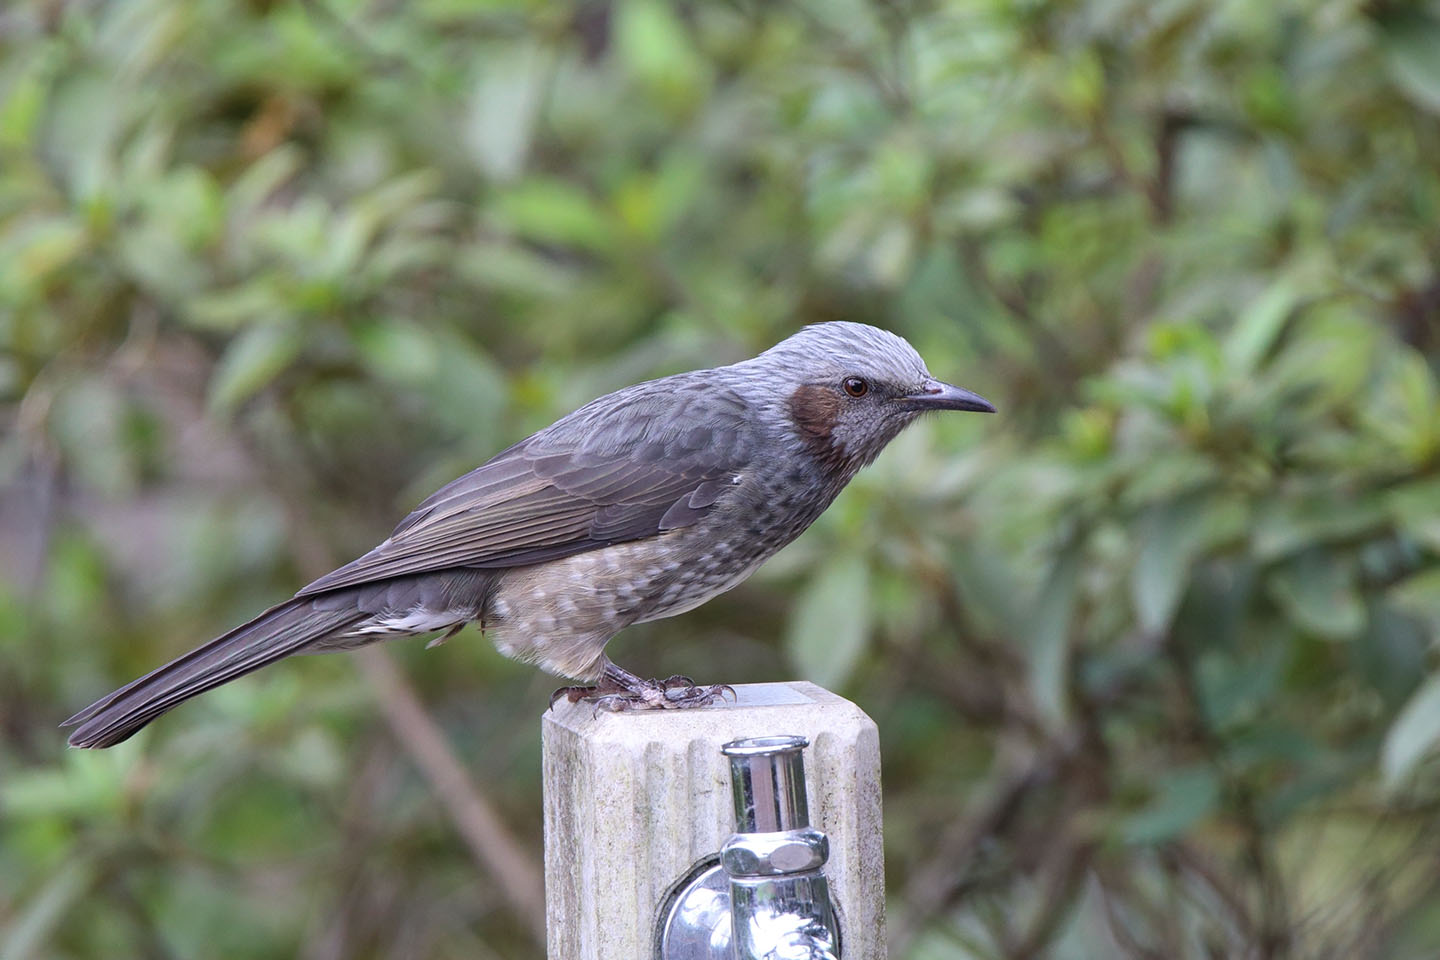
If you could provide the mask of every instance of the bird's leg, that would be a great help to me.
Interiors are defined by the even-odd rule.
[[[644,679],[607,661],[597,684],[590,686],[561,687],[552,694],[551,706],[563,697],[573,703],[583,700],[592,701],[598,709],[613,711],[687,708],[709,705],[728,693],[732,699],[736,696],[734,689],[726,684],[699,687],[688,677],[676,675],[662,681]]]

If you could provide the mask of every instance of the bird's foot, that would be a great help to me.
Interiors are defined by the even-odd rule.
[[[593,703],[596,711],[620,712],[634,710],[679,709],[707,706],[728,695],[733,701],[737,696],[734,688],[727,684],[697,686],[690,677],[676,675],[663,680],[643,679],[610,664],[596,685],[563,687],[553,692],[551,706],[563,698],[572,703],[586,701]]]
[[[655,680],[644,680],[641,688],[612,693],[592,698],[597,710],[616,712],[632,710],[682,709],[707,706],[725,698],[727,694],[733,701],[737,696],[733,688],[726,684],[698,686],[688,677],[674,676],[663,681]]]

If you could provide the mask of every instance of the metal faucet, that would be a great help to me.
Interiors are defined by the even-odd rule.
[[[737,830],[716,855],[706,859],[676,884],[661,911],[656,938],[656,960],[839,960],[840,928],[822,869],[830,853],[826,835],[809,824],[802,753],[809,742],[802,736],[775,736],[737,740],[724,745],[721,752],[729,758]]]

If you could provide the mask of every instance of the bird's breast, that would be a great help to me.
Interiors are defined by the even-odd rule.
[[[681,614],[736,586],[807,527],[839,492],[811,473],[799,468],[790,473],[771,469],[747,475],[734,497],[710,510],[700,522],[647,538],[617,543],[553,561],[503,571],[484,613],[486,632],[501,652],[564,676],[588,680],[599,674],[605,643],[626,626]]]

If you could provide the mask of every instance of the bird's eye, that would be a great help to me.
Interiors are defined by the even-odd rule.
[[[844,380],[842,385],[844,390],[849,396],[857,398],[862,397],[868,393],[870,388],[867,381],[858,377],[849,377]]]

